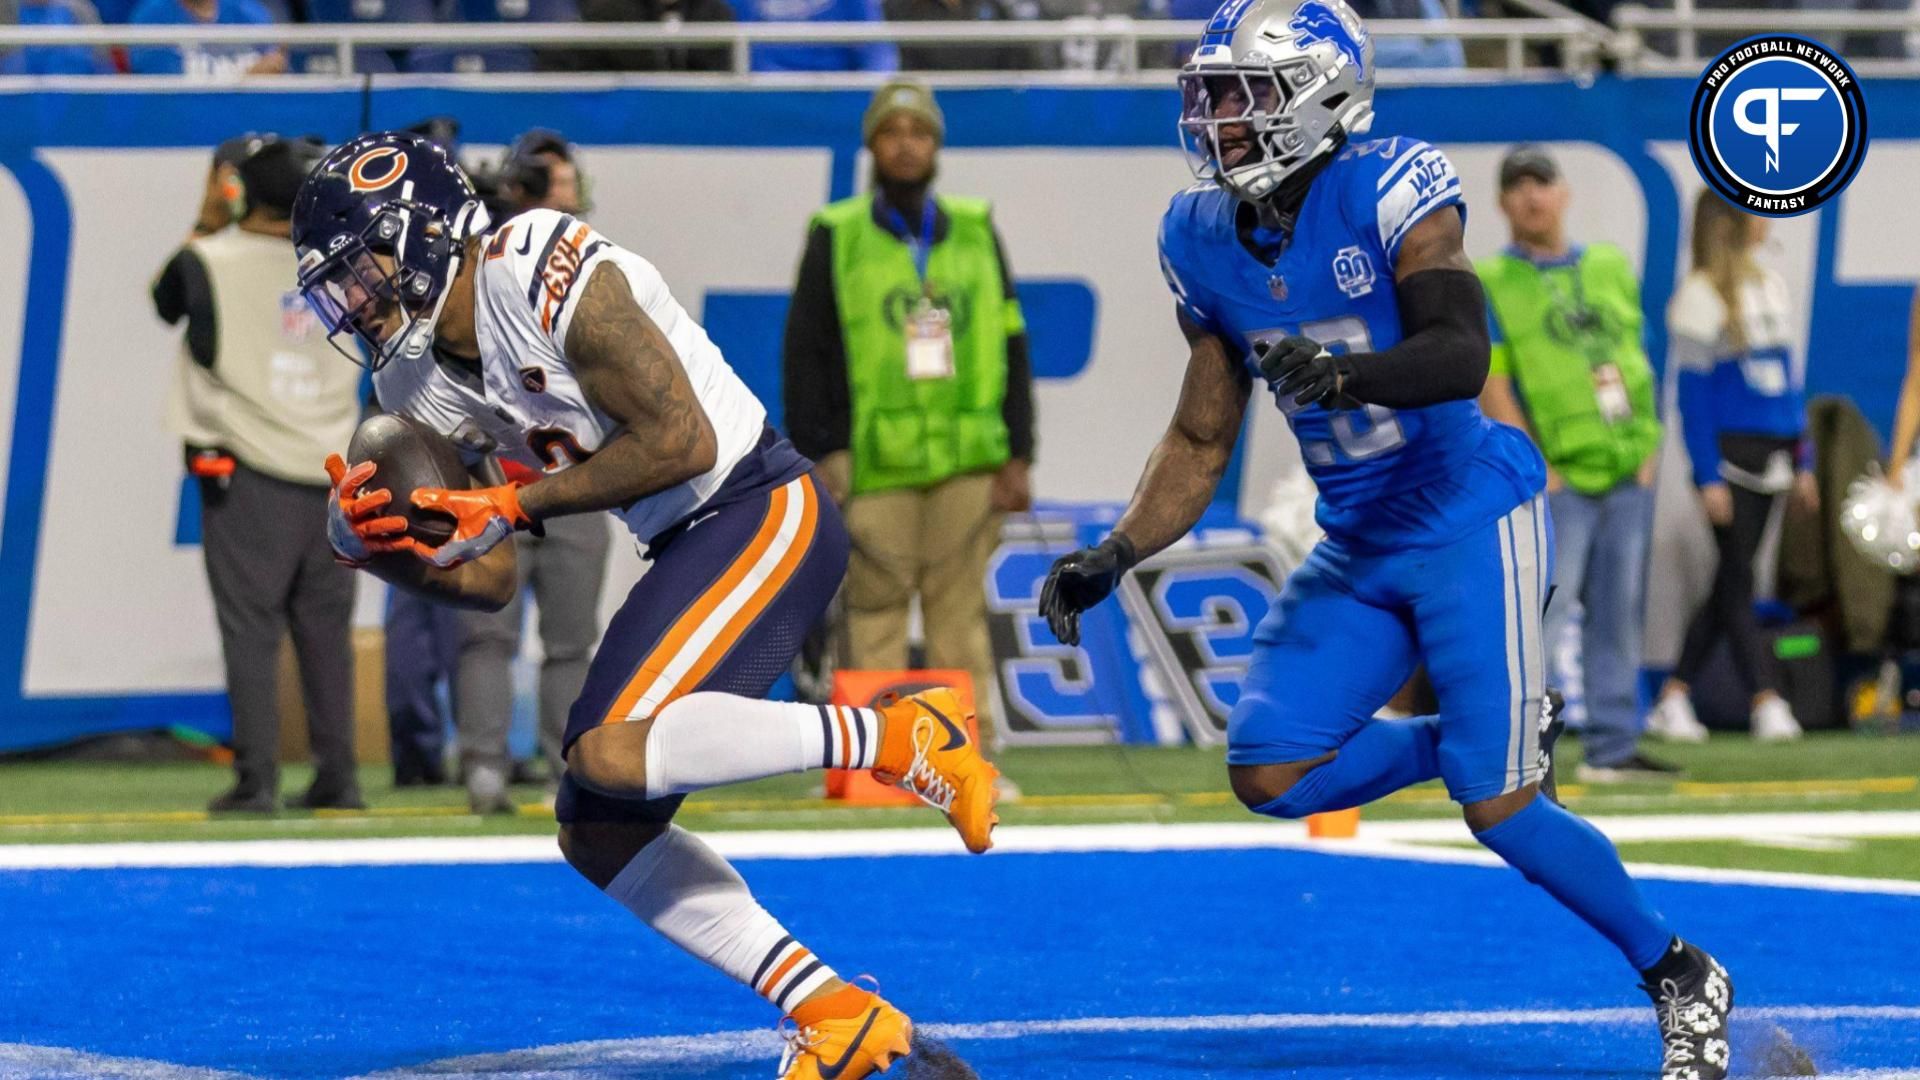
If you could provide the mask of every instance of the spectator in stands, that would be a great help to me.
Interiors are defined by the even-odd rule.
[[[606,516],[588,513],[546,521],[543,536],[525,532],[515,539],[522,592],[500,612],[461,611],[461,639],[454,697],[464,775],[471,808],[477,813],[513,812],[504,786],[510,777],[508,739],[514,702],[513,663],[519,653],[525,608],[523,594],[530,588],[538,608],[542,655],[538,697],[540,746],[555,784],[564,766],[560,748],[569,709],[584,684],[590,653],[601,632],[597,614],[611,542]],[[536,128],[521,135],[507,151],[497,175],[505,218],[534,208],[578,215],[590,209],[573,147],[557,132]],[[529,471],[515,478],[529,484],[540,475]]]
[[[297,275],[289,231],[290,209],[301,181],[325,151],[316,139],[249,138],[232,173],[216,168],[221,197],[232,201],[235,227],[223,228],[204,208],[192,238],[170,258],[151,289],[156,312],[169,324],[186,323],[169,410],[170,425],[183,438],[188,472],[199,479],[203,554],[221,634],[232,715],[236,778],[233,788],[211,803],[211,811],[271,812],[277,808],[279,735],[278,680],[280,642],[290,630],[299,665],[316,771],[312,786],[294,804],[306,808],[363,806],[355,774],[350,623],[354,592],[353,575],[335,563],[324,533],[329,484],[319,461],[351,436],[360,412],[358,371],[335,354],[314,317],[290,285]]]
[[[726,71],[731,69],[730,48],[723,45],[632,48],[574,49],[544,49],[538,53],[538,66],[544,70],[583,71]],[[681,24],[687,23],[735,21],[735,9],[725,0],[580,0],[581,19],[588,22]]]
[[[899,79],[882,86],[865,113],[862,135],[873,156],[873,192],[828,205],[813,217],[786,326],[783,383],[786,418],[794,444],[818,463],[818,476],[844,511],[853,548],[843,593],[848,619],[848,663],[858,669],[901,669],[908,665],[908,605],[919,595],[928,664],[971,672],[982,722],[988,721],[992,673],[984,594],[986,564],[999,539],[1001,513],[1030,508],[1028,470],[1034,451],[1030,368],[1023,320],[1003,250],[985,202],[931,192],[945,121],[929,89]]]
[[[114,70],[103,50],[75,45],[23,47],[0,52],[0,75],[84,75],[109,73]],[[0,4],[0,26],[44,26],[60,28],[97,25],[100,19],[88,0],[26,0],[17,4],[10,0]]]
[[[1460,68],[1465,66],[1464,51],[1460,39],[1452,37],[1416,38],[1382,36],[1374,34],[1375,63],[1378,67],[1400,69]],[[1439,0],[1351,0],[1350,7],[1368,23],[1380,20],[1438,21],[1448,18],[1448,13]]]
[[[1383,68],[1409,69],[1432,68],[1460,68],[1465,66],[1464,49],[1459,39],[1450,37],[1419,38],[1382,36],[1376,32],[1373,36],[1376,66]],[[1448,12],[1439,0],[1349,0],[1349,6],[1368,23],[1378,20],[1438,21],[1448,18]],[[1170,0],[1170,17],[1177,20],[1204,20],[1211,17],[1217,5],[1214,0]],[[1184,49],[1179,57],[1183,62],[1188,49]]]
[[[934,44],[930,45],[901,45],[900,66],[907,70],[995,70],[1028,69],[1038,66],[1034,50],[1024,45],[962,44]],[[930,21],[967,23],[1008,21],[1017,18],[1034,18],[1038,13],[1038,4],[1033,0],[1022,0],[1018,8],[1004,0],[882,0],[885,19],[895,22]]]
[[[1649,730],[1676,739],[1699,741],[1706,737],[1687,692],[1717,642],[1728,642],[1738,676],[1751,693],[1751,729],[1756,740],[1771,741],[1799,738],[1800,726],[1778,687],[1754,614],[1754,559],[1778,498],[1789,491],[1809,510],[1818,504],[1817,487],[1801,452],[1804,415],[1802,372],[1792,353],[1794,302],[1781,275],[1755,261],[1753,251],[1766,237],[1768,220],[1742,212],[1705,188],[1696,201],[1691,242],[1691,270],[1675,292],[1668,309],[1670,363],[1678,372],[1679,414],[1695,482],[1720,556],[1709,598],[1691,620],[1678,661],[1649,720]]]
[[[199,44],[180,46],[136,46],[128,49],[130,71],[136,74],[176,74],[203,81],[231,81],[247,75],[281,74],[287,70],[286,52],[277,47],[252,44]],[[275,21],[259,0],[140,0],[129,20],[132,25],[265,25]]]
[[[1639,684],[1647,559],[1652,529],[1652,483],[1661,436],[1650,364],[1642,346],[1639,286],[1624,254],[1613,245],[1574,243],[1564,227],[1571,192],[1554,159],[1542,147],[1514,147],[1499,166],[1500,209],[1509,222],[1511,244],[1476,266],[1489,300],[1494,348],[1482,402],[1489,416],[1524,430],[1539,444],[1548,464],[1547,488],[1557,547],[1552,599],[1546,612],[1545,637],[1552,649],[1566,639],[1577,611],[1585,612],[1581,625],[1585,754],[1577,772],[1582,782],[1604,782],[1678,771],[1639,752]]]
[[[757,45],[752,50],[751,65],[753,71],[895,71],[899,65],[897,47],[889,41],[864,43],[792,45]],[[741,21],[772,22],[873,22],[882,21],[881,0],[743,0],[736,12]]]

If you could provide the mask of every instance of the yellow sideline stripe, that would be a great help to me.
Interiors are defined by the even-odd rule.
[[[0,828],[84,825],[151,825],[226,822],[265,824],[308,818],[341,821],[373,819],[452,818],[472,816],[465,806],[445,805],[294,812],[277,817],[214,816],[203,810],[0,814]],[[1783,781],[1679,782],[1667,789],[1640,789],[1621,794],[1684,800],[1773,795],[1832,796],[1910,793],[1920,789],[1920,776],[1819,779]],[[1014,805],[1039,809],[1093,809],[1156,806],[1216,807],[1230,805],[1233,797],[1226,791],[1175,793],[1133,793],[1026,795]],[[712,799],[689,801],[682,813],[711,814],[875,809],[818,798],[772,799]],[[1385,802],[1427,804],[1447,802],[1447,792],[1437,786],[1408,789],[1389,796]],[[552,812],[541,802],[528,802],[515,807],[517,816],[543,818]],[[1591,785],[1562,785],[1562,796],[1575,797],[1599,793]]]
[[[1817,780],[1722,782],[1681,781],[1675,784],[1673,790],[1676,795],[1686,796],[1797,794],[1817,794],[1832,791],[1854,794],[1899,794],[1911,792],[1920,787],[1920,777],[1909,776],[1847,780]]]

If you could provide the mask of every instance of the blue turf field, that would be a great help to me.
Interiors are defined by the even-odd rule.
[[[1537,891],[1506,870],[1281,850],[756,860],[741,867],[767,905],[844,975],[869,970],[922,1025],[947,1025],[948,1042],[986,1077],[1651,1077],[1651,1015],[1618,957]],[[437,1067],[434,1073],[690,1079],[772,1075],[771,1011],[755,997],[664,945],[558,864],[533,865],[0,872],[0,1045],[0,1076],[57,1071],[18,1044],[270,1076],[348,1076],[527,1048],[606,1040],[605,1045]],[[1653,881],[1647,887],[1678,927],[1715,949],[1735,974],[1741,1005],[1767,1007],[1828,1072],[1920,1066],[1920,897]],[[1769,1025],[1756,1018],[1742,1024],[1736,1044],[1756,1045]],[[1805,1006],[1897,1006],[1831,1016]]]

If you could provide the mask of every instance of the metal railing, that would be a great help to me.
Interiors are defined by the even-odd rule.
[[[1653,9],[1638,3],[1623,4],[1614,10],[1616,33],[1607,47],[1623,71],[1645,74],[1698,74],[1711,55],[1702,55],[1700,37],[1707,34],[1727,41],[1765,32],[1781,32],[1817,36],[1847,54],[1835,37],[1848,34],[1883,34],[1900,36],[1907,56],[1902,58],[1846,56],[1851,66],[1861,75],[1920,75],[1920,6],[1906,11],[1799,10],[1700,10],[1694,0],[1675,0],[1673,9]]]
[[[421,47],[646,48],[726,47],[732,66],[722,81],[768,80],[750,69],[754,45],[894,43],[900,45],[1094,45],[1113,60],[1098,70],[1031,70],[972,73],[916,72],[933,83],[1018,79],[1022,82],[1165,82],[1167,69],[1142,64],[1143,46],[1190,44],[1203,32],[1203,22],[1148,20],[1108,15],[1043,22],[867,23],[387,23],[164,26],[0,27],[0,51],[22,46],[128,46],[267,45],[331,49],[340,72],[352,73],[356,50]],[[1610,31],[1551,0],[1518,0],[1518,5],[1552,12],[1528,17],[1372,21],[1367,26],[1376,39],[1405,38],[1499,44],[1501,61],[1497,66],[1381,71],[1383,82],[1471,81],[1529,73],[1589,73],[1598,68]],[[860,81],[863,72],[780,73],[777,82]],[[675,74],[675,80],[703,78],[694,74]],[[303,76],[258,76],[251,81]]]

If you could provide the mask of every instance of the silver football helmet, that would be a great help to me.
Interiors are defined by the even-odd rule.
[[[1309,162],[1337,148],[1342,133],[1351,137],[1368,131],[1373,120],[1373,43],[1359,16],[1342,0],[1228,0],[1213,16],[1178,80],[1182,91],[1181,140],[1190,164],[1200,179],[1215,181],[1244,201],[1262,200]]]
[[[1908,466],[1909,480],[1904,489],[1895,488],[1881,475],[1877,466],[1851,484],[1841,506],[1840,526],[1858,551],[1877,564],[1897,574],[1911,574],[1920,568],[1920,523],[1916,517],[1916,504],[1920,499],[1920,461]]]

